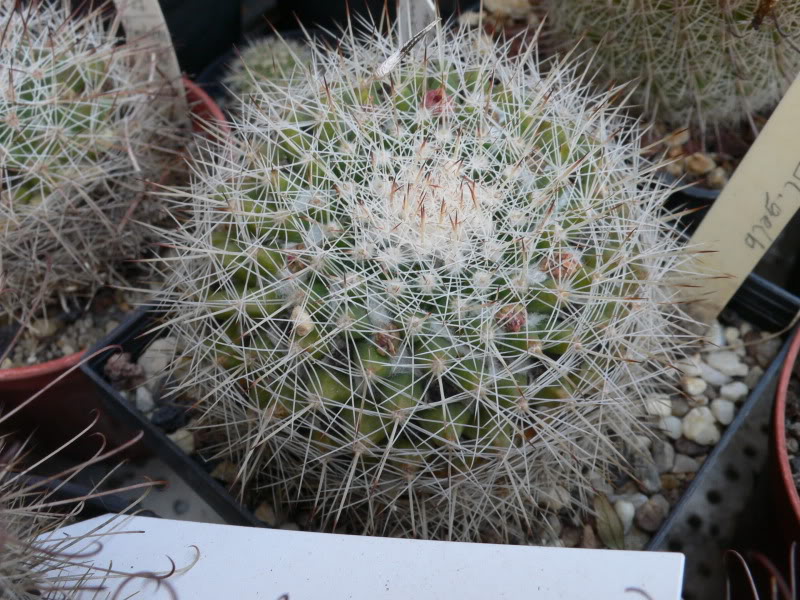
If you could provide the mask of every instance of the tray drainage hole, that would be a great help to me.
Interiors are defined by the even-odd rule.
[[[669,551],[675,552],[679,552],[682,550],[683,546],[682,542],[678,540],[673,539],[669,540],[669,541],[667,546]]]
[[[756,449],[749,445],[747,445],[743,447],[743,454],[749,458],[754,458],[758,455]]]
[[[699,530],[702,526],[702,520],[697,514],[693,514],[688,517],[687,521],[690,527],[695,531]]]
[[[710,566],[705,562],[701,562],[698,566],[698,573],[703,577],[708,578],[712,575],[712,570]]]
[[[714,504],[719,504],[722,499],[720,492],[716,490],[710,490],[706,496],[709,503]]]
[[[740,475],[737,469],[730,465],[725,468],[724,475],[729,481],[736,481],[740,479]]]

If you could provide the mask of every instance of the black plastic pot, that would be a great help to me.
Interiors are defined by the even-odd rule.
[[[137,358],[158,334],[148,332],[156,322],[157,314],[145,307],[135,311],[113,332],[89,351],[90,355],[98,353],[80,367],[96,383],[104,398],[104,407],[111,416],[128,427],[132,431],[143,431],[142,443],[170,467],[230,525],[264,526],[220,484],[209,475],[204,466],[190,457],[171,440],[130,402],[124,399],[103,374],[105,364],[110,357],[122,350]]]
[[[241,0],[160,0],[160,4],[171,35],[181,68],[191,76],[199,73],[218,57],[226,52],[241,38]]]

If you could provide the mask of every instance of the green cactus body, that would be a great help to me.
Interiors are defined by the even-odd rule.
[[[412,52],[381,82],[373,74],[397,43],[374,32],[332,54],[315,47],[313,61],[320,73],[262,85],[233,120],[237,136],[216,148],[216,156],[198,171],[188,195],[195,207],[191,225],[174,232],[178,258],[166,264],[174,271],[165,297],[179,304],[172,325],[183,336],[194,384],[209,401],[209,412],[226,422],[236,460],[271,480],[283,500],[312,508],[329,527],[347,516],[365,531],[475,540],[488,528],[508,536],[509,522],[535,524],[547,510],[536,502],[554,485],[571,491],[576,512],[592,486],[580,473],[610,468],[619,458],[613,440],[631,435],[641,427],[642,397],[667,378],[664,357],[677,354],[682,340],[666,333],[682,319],[664,275],[685,258],[657,212],[667,190],[651,184],[635,138],[620,138],[621,125],[608,96],[588,97],[569,66],[554,66],[542,76],[532,54],[515,63],[477,32],[461,29]],[[192,350],[211,339],[222,360]],[[273,342],[262,350],[247,339],[257,331]],[[276,183],[254,195],[252,182],[265,179]],[[244,335],[226,334],[233,322]]]
[[[90,296],[100,286],[124,281],[120,266],[125,260],[141,257],[153,234],[142,223],[162,218],[158,204],[147,195],[146,181],[166,177],[165,159],[174,161],[172,154],[180,143],[180,134],[167,122],[168,86],[158,73],[142,66],[159,47],[150,40],[122,44],[118,30],[109,27],[99,9],[77,13],[68,1],[47,3],[1,3],[0,24],[4,33],[0,42],[0,251],[0,318],[24,321],[31,309],[71,295]]]
[[[800,0],[766,3],[759,0],[679,0],[664,2],[659,0],[613,1],[577,0],[546,0],[548,26],[569,47],[579,40],[584,59],[600,72],[601,81],[633,82],[633,102],[643,107],[648,116],[674,127],[694,126],[703,131],[734,126],[755,112],[771,109],[777,103],[800,70],[800,54],[786,36],[795,37],[800,29]],[[755,17],[762,6],[770,4],[770,12],[758,27],[753,27]]]
[[[312,54],[307,44],[291,40],[282,39],[277,37],[268,37],[246,47],[234,62],[226,78],[225,83],[234,95],[244,98],[250,95],[257,94],[262,88],[262,84],[267,81],[282,81],[299,75],[299,70],[310,65]]]

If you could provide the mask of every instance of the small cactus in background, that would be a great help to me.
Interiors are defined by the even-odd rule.
[[[163,265],[169,279],[164,298],[177,313],[172,322],[185,348],[174,364],[201,400],[210,426],[228,434],[221,452],[233,454],[245,483],[264,482],[279,500],[312,510],[323,528],[345,521],[360,532],[465,540],[513,540],[544,527],[547,512],[586,510],[594,493],[588,479],[623,464],[619,443],[642,429],[643,397],[668,379],[668,366],[685,340],[666,275],[683,260],[676,239],[658,216],[666,191],[652,182],[651,168],[640,160],[637,139],[609,102],[613,94],[591,95],[571,64],[558,63],[541,70],[533,50],[512,61],[504,45],[463,27],[412,51],[385,77],[376,68],[397,48],[397,40],[374,33],[357,36],[345,31],[342,51],[314,50],[315,73],[283,82],[264,81],[233,121],[235,137],[209,149],[216,155],[196,170],[191,189],[173,201],[193,218],[172,236],[177,255]]]
[[[78,12],[66,0],[62,2],[3,3],[0,9],[0,95],[0,317],[6,320],[24,320],[28,312],[69,296],[88,296],[100,286],[123,281],[118,268],[124,260],[141,256],[149,238],[141,223],[160,214],[147,192],[147,180],[163,180],[170,162],[178,162],[172,154],[177,137],[164,105],[175,89],[160,76],[154,59],[159,46],[146,38],[121,44],[117,20],[108,25],[101,9]]]
[[[692,126],[706,133],[720,127],[733,127],[756,112],[770,109],[776,105],[800,69],[800,50],[790,41],[800,30],[800,0],[767,1],[763,0],[679,0],[672,1],[640,0],[632,2],[585,0],[546,0],[549,28],[569,46],[579,40],[584,59],[600,72],[601,81],[623,82],[636,80],[633,101],[641,104],[648,116],[674,127]]]
[[[295,75],[297,70],[302,68],[311,61],[311,52],[307,44],[293,40],[272,36],[256,42],[245,48],[234,62],[225,80],[226,85],[236,97],[245,97],[258,91],[263,81],[283,81]]]

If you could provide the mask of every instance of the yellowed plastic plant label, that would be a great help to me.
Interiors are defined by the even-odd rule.
[[[712,321],[721,311],[800,207],[800,104],[800,75],[791,86],[693,236],[690,243],[702,250],[695,257],[694,267],[704,276],[690,283],[696,287],[687,288],[686,298],[695,301],[688,305],[689,312],[697,319],[707,323]]]
[[[158,0],[114,0],[118,15],[126,31],[126,38],[129,42],[139,39],[145,42],[150,42],[164,49],[155,53],[154,60],[154,66],[170,85],[174,86],[177,93],[173,95],[177,113],[175,117],[182,120],[188,120],[188,105],[186,100],[181,71],[174,49],[171,37]]]

